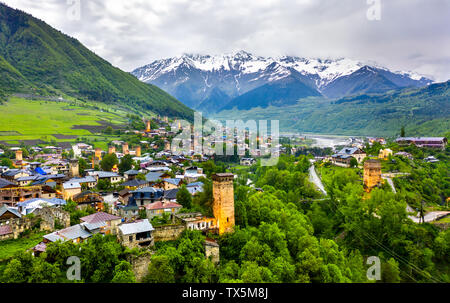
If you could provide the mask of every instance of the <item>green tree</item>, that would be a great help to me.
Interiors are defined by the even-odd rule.
[[[119,161],[115,153],[111,153],[113,154],[108,154],[104,156],[100,163],[102,170],[107,171],[111,171],[114,166],[115,165],[119,164]]]
[[[6,158],[3,158],[1,161],[0,166],[5,166],[11,168],[13,168],[13,163],[10,159]]]
[[[144,282],[149,283],[175,283],[175,276],[174,278],[175,273],[173,268],[168,257],[164,255],[156,255],[152,257],[152,258],[148,268],[148,275],[144,278]]]
[[[358,165],[358,161],[354,158],[352,157],[350,161],[350,167],[357,167]]]
[[[191,209],[192,205],[192,196],[188,190],[187,189],[186,185],[183,184],[177,193],[176,197],[177,201],[177,203],[181,204],[185,209]]]
[[[113,283],[135,283],[136,281],[132,268],[130,263],[126,261],[122,261],[117,265],[115,266],[113,279],[110,281]]]
[[[124,155],[126,156],[122,157],[120,163],[118,167],[120,173],[124,173],[124,172],[129,170],[132,169],[133,165],[133,159],[131,155]]]

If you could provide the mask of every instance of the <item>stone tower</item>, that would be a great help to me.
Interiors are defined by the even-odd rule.
[[[137,157],[141,157],[141,146],[138,146],[135,148],[135,152]]]
[[[92,168],[95,168],[95,165],[99,165],[102,159],[102,152],[101,148],[96,148],[95,151],[94,156],[92,158]]]
[[[381,182],[381,162],[378,160],[375,160],[371,159],[364,162],[364,188],[366,192],[370,192],[372,188],[380,184]]]
[[[23,159],[23,154],[22,150],[17,150],[15,153],[16,162],[17,161],[22,161]]]
[[[227,233],[232,232],[235,224],[234,201],[234,192],[233,185],[234,175],[230,173],[220,173],[212,175],[213,185],[213,212],[219,228],[219,234]]]
[[[151,132],[151,124],[150,120],[147,120],[146,123],[146,132],[149,133]]]
[[[128,143],[124,143],[122,146],[122,152],[124,155],[128,155],[129,153],[129,148]]]
[[[108,150],[108,154],[112,154],[116,152],[116,150],[114,146],[109,146]]]
[[[73,159],[69,161],[69,176],[73,178],[75,177],[79,177],[79,163],[77,159]]]

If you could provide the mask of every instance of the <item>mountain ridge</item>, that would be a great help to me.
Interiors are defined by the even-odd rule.
[[[143,82],[154,84],[171,93],[188,106],[200,110],[204,110],[201,106],[205,100],[211,99],[211,94],[225,96],[217,99],[215,110],[226,107],[235,99],[255,89],[259,89],[266,84],[290,77],[296,77],[302,84],[316,91],[309,95],[314,96],[317,92],[329,98],[339,98],[353,94],[385,92],[394,89],[399,89],[407,87],[421,87],[430,84],[431,80],[417,74],[405,72],[392,72],[376,64],[369,65],[363,62],[344,58],[335,59],[305,58],[292,56],[270,57],[257,56],[244,51],[214,56],[208,55],[190,54],[158,60],[132,71],[133,75]],[[377,76],[364,75],[359,86],[351,85],[358,73],[369,67],[376,72]],[[298,90],[300,99],[309,89],[302,91]],[[259,101],[255,99],[254,106],[260,106]],[[280,101],[280,106],[286,105]],[[257,91],[252,94],[257,95]]]
[[[192,120],[193,111],[156,86],[142,83],[130,74],[121,70],[95,54],[84,46],[77,40],[64,34],[29,14],[9,7],[4,4],[0,3],[0,79],[0,85],[3,95],[14,93],[29,93],[47,95],[57,95],[66,94],[72,97],[108,103],[120,104],[131,110],[150,111],[157,114],[162,114],[173,117],[175,116]]]

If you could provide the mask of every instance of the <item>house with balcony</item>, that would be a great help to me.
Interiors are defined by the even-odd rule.
[[[120,243],[124,246],[131,248],[143,248],[155,245],[154,244],[154,240],[153,233],[154,229],[152,225],[147,218],[143,220],[139,220],[132,223],[124,223],[118,226],[118,236]]]
[[[139,207],[144,207],[149,204],[159,201],[162,201],[164,194],[164,190],[151,187],[145,187],[131,192],[132,196],[130,197],[128,201],[128,205],[135,205]]]

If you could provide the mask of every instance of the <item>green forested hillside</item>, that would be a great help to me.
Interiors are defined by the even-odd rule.
[[[96,55],[85,47],[78,41],[54,29],[45,23],[21,11],[12,9],[0,3],[0,94],[23,92],[44,95],[58,95],[62,93],[78,98],[118,104],[131,108],[150,111],[163,115],[174,116],[192,119],[192,111],[174,98],[155,86],[142,83],[130,74],[122,71]]]
[[[427,87],[418,89],[406,89],[378,95],[363,95],[345,98],[335,101],[331,101],[321,98],[300,99],[296,105],[284,107],[255,108],[250,110],[240,111],[235,110],[223,111],[212,116],[217,119],[239,118],[244,120],[253,119],[279,119],[281,131],[286,131],[354,135],[375,135],[384,136],[397,135],[404,125],[409,136],[422,135],[445,135],[450,128],[450,81],[443,83],[433,84]]]

